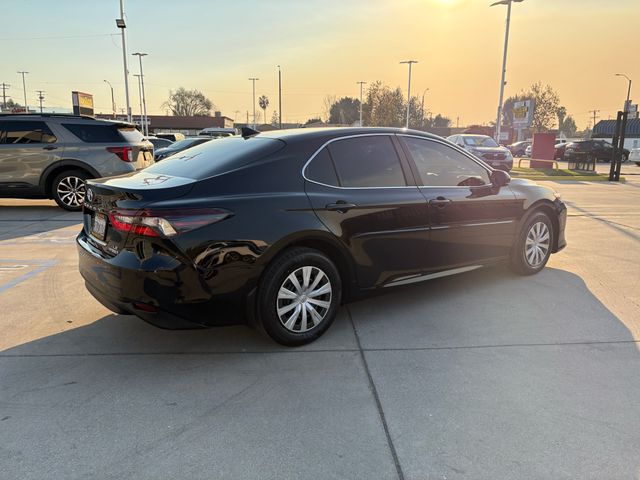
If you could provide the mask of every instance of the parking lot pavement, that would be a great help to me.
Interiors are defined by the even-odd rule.
[[[320,341],[300,349],[281,348],[246,327],[174,332],[156,329],[133,317],[112,314],[90,298],[79,276],[73,237],[79,228],[79,215],[61,212],[49,202],[0,201],[0,433],[0,463],[7,478],[408,478],[636,478],[640,471],[640,266],[640,182],[629,178],[626,184],[548,183],[561,192],[569,207],[566,250],[552,257],[547,269],[535,277],[517,277],[501,266],[394,290],[344,307],[335,324]]]

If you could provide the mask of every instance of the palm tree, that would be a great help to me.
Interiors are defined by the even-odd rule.
[[[263,95],[259,97],[258,102],[261,109],[263,109],[264,115],[264,121],[266,124],[266,109],[267,109],[269,105],[269,101],[267,97],[268,96]]]

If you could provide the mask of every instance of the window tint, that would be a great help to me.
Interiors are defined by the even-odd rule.
[[[44,143],[55,143],[56,138],[45,122],[32,121],[0,121],[0,144],[21,144]]]
[[[123,143],[123,138],[118,131],[117,125],[101,124],[63,124],[63,126],[84,142],[91,143]]]
[[[389,136],[364,136],[336,141],[329,145],[329,150],[335,166],[341,186],[346,187],[382,187],[405,186],[406,182],[397,153]]]
[[[176,176],[198,180],[206,178],[246,166],[276,152],[284,147],[285,143],[280,140],[261,137],[254,137],[246,139],[238,136],[233,136],[203,143],[193,147],[182,154],[167,158],[146,168],[146,172]]]
[[[485,185],[490,183],[489,172],[477,163],[449,146],[433,141],[404,136],[403,140],[407,146],[414,160],[423,186],[470,186]]]
[[[309,179],[324,184],[334,186],[338,186],[338,181],[335,169],[331,158],[327,149],[323,148],[313,159],[307,167],[305,171],[305,176]]]

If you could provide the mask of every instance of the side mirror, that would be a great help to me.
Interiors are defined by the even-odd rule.
[[[509,184],[511,179],[510,175],[506,172],[502,170],[496,170],[498,169],[492,171],[490,178],[492,185],[496,187],[501,187],[505,186]]]

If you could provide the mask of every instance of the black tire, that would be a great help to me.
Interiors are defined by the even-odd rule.
[[[621,159],[621,163],[627,163],[629,159],[629,154],[624,154],[624,152]]]
[[[288,346],[298,346],[310,343],[319,338],[330,326],[334,321],[341,302],[342,290],[341,278],[337,269],[333,262],[321,252],[310,248],[296,247],[288,250],[272,261],[263,274],[258,290],[258,317],[262,328],[268,336],[278,343]],[[292,275],[298,280],[300,287],[304,286],[303,272],[309,272],[307,286],[316,288],[286,290],[297,295],[290,298],[278,297],[282,289],[294,285],[291,281]],[[303,292],[308,291],[319,292],[326,287],[328,281],[330,294],[308,296]],[[320,278],[318,285],[314,287],[313,281]],[[303,330],[303,320],[308,328]],[[329,304],[326,308],[318,305]],[[311,308],[315,313],[316,317],[312,315]],[[291,320],[293,324],[286,326]],[[311,270],[301,270],[307,267]],[[308,325],[310,320],[313,326]],[[322,272],[323,277],[317,272]]]
[[[55,176],[51,186],[51,193],[52,197],[60,207],[68,211],[77,211],[81,210],[84,199],[85,191],[85,180],[92,178],[88,173],[82,170],[67,170]]]
[[[511,269],[516,273],[522,275],[529,275],[536,274],[544,268],[550,256],[553,247],[554,231],[554,227],[553,223],[547,214],[543,212],[536,212],[526,221],[513,248],[511,253],[510,264]],[[545,227],[548,237],[546,240],[546,251],[544,241],[527,243],[528,239],[536,238],[538,231],[543,234],[537,239],[544,238]],[[544,228],[540,227],[540,224],[544,224]]]

